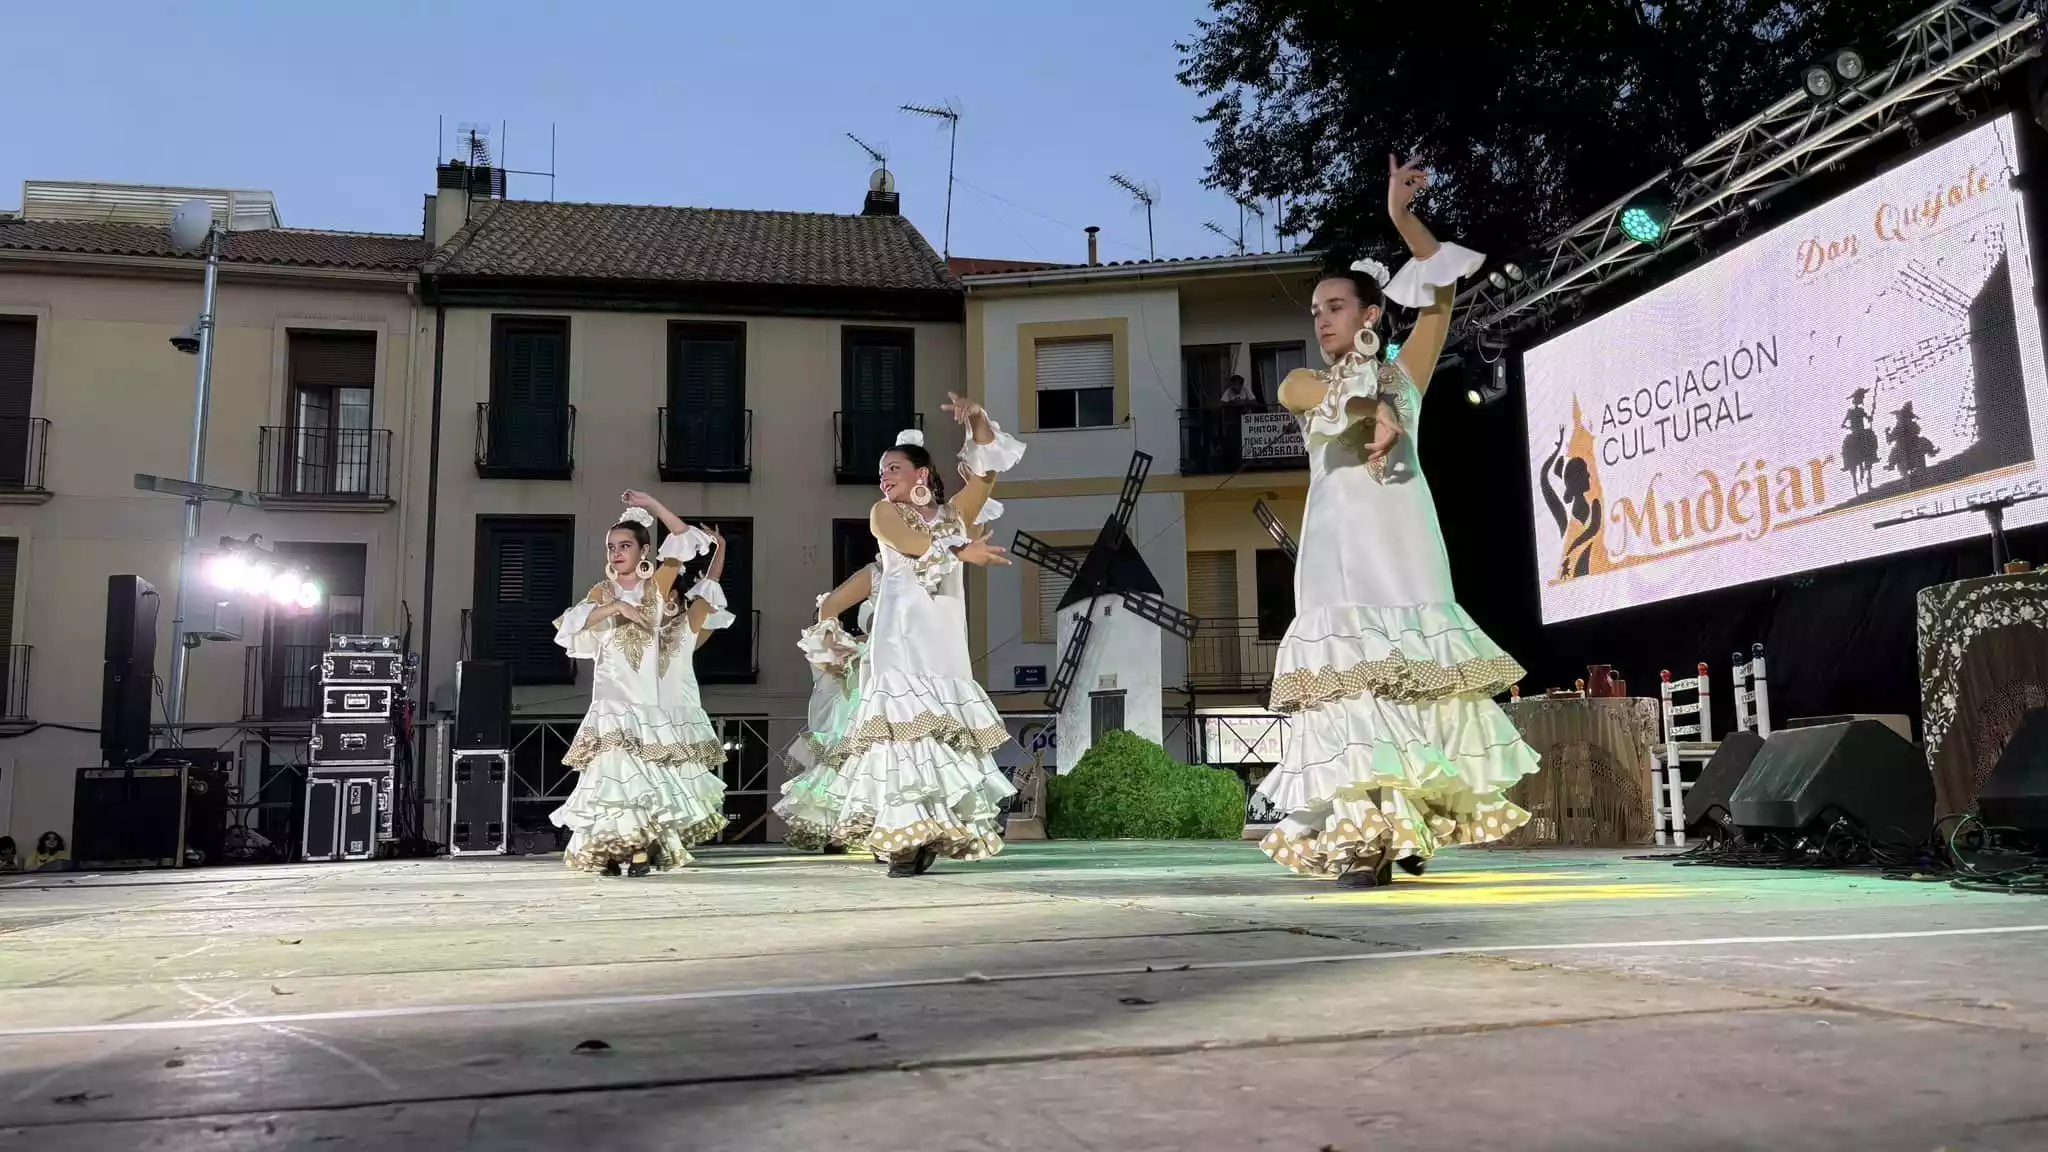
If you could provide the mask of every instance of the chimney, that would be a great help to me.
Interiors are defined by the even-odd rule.
[[[436,192],[431,198],[428,218],[430,243],[437,247],[445,243],[469,221],[472,203],[502,198],[505,190],[505,172],[499,168],[466,164],[459,160],[450,160],[436,169]]]
[[[862,212],[862,216],[900,216],[900,199],[891,173],[885,168],[878,167],[871,174],[868,191],[865,197]]]
[[[1088,266],[1099,266],[1098,234],[1101,229],[1097,226],[1088,226],[1085,231],[1087,235]]]

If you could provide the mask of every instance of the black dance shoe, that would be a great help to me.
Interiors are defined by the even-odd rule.
[[[913,862],[914,874],[921,875],[927,872],[933,867],[940,855],[939,847],[935,844],[928,844],[918,850]]]
[[[602,875],[609,877],[618,877],[623,874],[621,866],[616,859],[608,859],[602,871]]]
[[[848,849],[844,844],[832,843],[827,843],[821,850],[822,854],[828,856],[843,856],[848,854]]]
[[[1402,857],[1395,862],[1404,872],[1413,877],[1422,877],[1426,870],[1427,862],[1424,858],[1417,856]]]

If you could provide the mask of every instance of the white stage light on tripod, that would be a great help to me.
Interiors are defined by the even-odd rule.
[[[321,590],[318,584],[309,580],[300,582],[297,591],[296,603],[300,608],[309,610],[318,606],[321,600]]]

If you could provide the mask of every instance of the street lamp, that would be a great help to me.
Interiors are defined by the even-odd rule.
[[[189,594],[187,571],[192,545],[199,532],[204,497],[196,489],[203,481],[205,445],[210,396],[218,270],[225,230],[215,222],[212,205],[196,197],[181,204],[172,215],[170,226],[172,242],[178,249],[190,251],[204,244],[206,256],[202,309],[196,321],[170,342],[181,352],[197,355],[194,413],[186,481],[195,489],[186,493],[177,579],[177,595],[171,642],[171,665],[165,693],[166,719],[175,732],[184,719],[185,691],[189,646],[185,632]]]

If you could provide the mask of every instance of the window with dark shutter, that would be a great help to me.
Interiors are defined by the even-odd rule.
[[[908,329],[846,328],[842,348],[842,396],[841,459],[864,470],[894,444],[897,434],[912,424],[915,412],[914,334]]]
[[[25,670],[17,670],[14,661],[19,657],[25,659],[13,646],[12,627],[15,603],[19,546],[19,539],[12,537],[0,537],[0,716],[21,717],[26,715],[26,699],[18,700],[11,697],[25,692],[27,685]]]
[[[867,519],[834,519],[833,524],[833,585],[835,589],[854,574],[875,561],[879,555],[879,547]],[[858,627],[858,606],[841,615],[842,626],[850,629]]]
[[[569,324],[566,319],[527,317],[497,317],[494,322],[494,347],[486,464],[498,468],[539,472],[565,471],[571,466],[568,362]]]
[[[0,316],[0,488],[19,489],[25,486],[30,470],[31,408],[37,327],[35,317]]]
[[[747,467],[745,408],[745,326],[741,324],[675,323],[669,326],[667,459],[675,466],[697,472],[728,472]]]
[[[753,521],[749,519],[684,518],[689,522],[715,528],[726,539],[726,560],[720,583],[736,621],[729,627],[714,633],[697,652],[695,670],[700,683],[753,683],[758,676],[758,617],[752,605]],[[708,568],[709,556],[691,562],[677,585],[686,590],[697,582]]]
[[[555,642],[553,621],[579,598],[573,575],[574,519],[565,517],[479,517],[471,650],[477,659],[503,660],[510,666],[515,684],[571,683],[575,671],[565,652]]]

